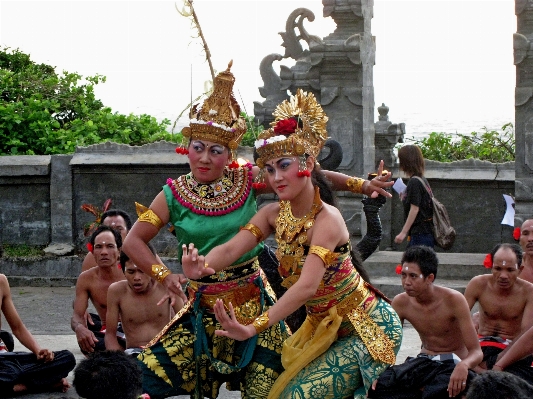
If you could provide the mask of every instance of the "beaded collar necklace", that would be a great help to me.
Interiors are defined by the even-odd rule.
[[[296,270],[300,261],[304,254],[304,249],[303,245],[307,242],[307,230],[313,227],[316,215],[322,210],[322,204],[318,187],[315,187],[315,194],[311,210],[301,218],[295,217],[292,213],[291,206],[289,201],[280,201],[280,211],[276,220],[276,233],[275,238],[278,244],[278,248],[275,255],[280,262],[280,271],[284,277],[297,271]]]
[[[237,169],[231,169],[225,168],[223,176],[219,179],[213,182],[207,183],[201,183],[197,181],[191,173],[181,176],[176,180],[168,179],[167,183],[177,201],[183,206],[189,208],[193,213],[210,216],[218,216],[227,214],[241,207],[246,201],[251,191],[253,179],[252,174],[252,165],[249,163]]]

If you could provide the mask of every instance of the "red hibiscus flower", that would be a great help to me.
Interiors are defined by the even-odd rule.
[[[520,227],[516,227],[513,231],[513,238],[518,241],[520,239],[521,231]]]
[[[297,126],[297,122],[295,119],[291,118],[289,119],[279,120],[274,128],[274,132],[279,135],[282,134],[286,136],[287,136],[295,132]]]
[[[93,251],[93,245],[91,243],[87,243],[87,247],[88,251],[92,253]]]
[[[402,270],[402,266],[403,265],[399,264],[397,265],[395,270],[396,274],[401,274]]]
[[[489,252],[489,254],[487,254],[483,262],[483,266],[486,268],[492,268],[493,260],[492,261],[492,256]]]

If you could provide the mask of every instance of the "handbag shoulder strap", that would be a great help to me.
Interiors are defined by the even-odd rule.
[[[426,190],[432,199],[433,198],[433,194],[432,192],[421,177],[417,176],[411,176],[419,180],[423,185],[426,189]]]

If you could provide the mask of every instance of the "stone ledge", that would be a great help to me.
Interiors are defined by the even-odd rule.
[[[16,156],[4,156],[0,157],[0,176],[10,177],[23,176],[46,176],[50,174],[51,155],[18,155]]]

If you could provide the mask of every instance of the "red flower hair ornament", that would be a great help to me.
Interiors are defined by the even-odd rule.
[[[93,253],[93,249],[94,249],[92,244],[91,243],[87,243],[87,245],[86,245],[89,252]]]
[[[294,118],[291,118],[287,119],[279,120],[274,128],[274,132],[279,135],[281,134],[287,136],[295,132],[295,131],[297,127],[298,123]]]
[[[521,231],[520,227],[516,227],[513,231],[513,237],[517,242],[520,239]]]
[[[493,262],[492,256],[489,252],[489,254],[487,254],[483,262],[483,266],[486,268],[492,268]]]
[[[402,270],[402,266],[403,265],[399,264],[397,265],[395,270],[396,274],[401,274]]]

